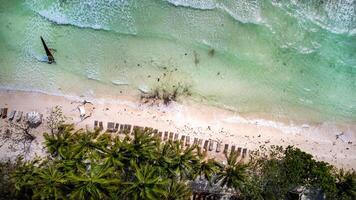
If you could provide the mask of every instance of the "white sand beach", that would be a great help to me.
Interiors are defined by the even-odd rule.
[[[177,103],[173,103],[168,106],[143,104],[132,98],[122,99],[90,99],[83,97],[67,97],[51,95],[36,92],[32,92],[5,90],[0,90],[0,107],[8,107],[9,111],[14,110],[22,111],[26,112],[35,111],[42,113],[46,117],[48,109],[57,105],[62,106],[65,115],[70,118],[70,122],[74,123],[83,128],[93,128],[94,120],[102,121],[105,129],[107,122],[117,122],[123,124],[128,124],[151,127],[164,131],[170,131],[184,135],[190,136],[192,141],[194,137],[201,139],[209,139],[220,141],[224,144],[234,145],[251,150],[256,150],[262,145],[293,145],[313,155],[316,159],[328,162],[338,167],[347,169],[356,168],[356,124],[334,125],[336,124],[298,124],[292,125],[279,122],[261,119],[251,119],[240,116],[233,112],[221,109],[189,103],[181,104]],[[40,127],[33,131],[37,138],[33,143],[30,155],[41,154],[43,137],[41,133],[46,130],[44,123]],[[84,100],[91,101],[94,105],[94,109],[91,116],[83,121],[80,120],[80,114],[77,107]],[[0,140],[0,158],[6,158],[13,157],[19,153],[14,147],[11,148],[4,140]],[[4,129],[7,123],[7,119],[0,119],[0,129]],[[220,158],[224,157],[222,153],[211,153],[210,156]],[[337,139],[336,135],[343,133],[343,137]]]

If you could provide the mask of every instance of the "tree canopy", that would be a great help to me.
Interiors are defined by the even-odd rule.
[[[322,193],[328,199],[334,199],[351,200],[355,199],[356,176],[354,171],[338,171],[327,163],[314,160],[312,156],[292,146],[285,148],[273,146],[266,152],[258,152],[252,153],[249,163],[243,163],[235,152],[226,155],[226,164],[220,163],[213,159],[205,157],[198,146],[183,147],[179,141],[170,141],[163,143],[149,130],[135,130],[134,135],[117,135],[86,130],[75,130],[74,125],[62,125],[49,134],[44,133],[44,144],[48,153],[46,157],[25,161],[20,157],[14,162],[0,162],[0,199],[145,199],[189,199],[196,192],[190,183],[198,180],[204,180],[210,184],[221,188],[225,191],[230,191],[230,199],[287,199],[290,191],[298,187],[304,187],[311,192]]]

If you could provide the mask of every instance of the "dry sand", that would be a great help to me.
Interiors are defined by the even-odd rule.
[[[250,150],[256,150],[262,145],[293,145],[313,155],[318,160],[326,161],[340,168],[356,169],[356,124],[337,125],[329,123],[308,125],[304,124],[295,125],[261,119],[250,119],[240,116],[233,112],[221,109],[191,103],[185,104],[172,103],[170,106],[162,106],[142,104],[131,97],[126,99],[86,99],[82,97],[67,97],[51,95],[34,92],[0,90],[0,107],[8,107],[9,111],[14,110],[18,110],[26,112],[37,111],[44,114],[44,119],[48,109],[58,105],[62,106],[65,115],[70,118],[71,122],[75,123],[80,127],[93,128],[94,120],[103,121],[105,129],[107,122],[114,122],[152,127],[164,131],[170,131],[184,135],[189,135],[191,140],[195,137],[203,139],[210,139],[249,149]],[[31,146],[31,151],[28,156],[43,153],[42,147],[43,138],[41,133],[47,128],[43,125],[34,131],[37,137]],[[21,151],[8,142],[2,139],[0,142],[0,158],[14,157]],[[79,113],[77,107],[84,99],[93,103],[95,108],[91,116],[83,121],[80,120]],[[7,120],[0,119],[0,129],[4,129],[7,125]],[[211,157],[222,157],[222,153],[218,154],[212,152]],[[345,135],[337,139],[336,135],[343,132]],[[0,134],[4,134],[3,130]]]

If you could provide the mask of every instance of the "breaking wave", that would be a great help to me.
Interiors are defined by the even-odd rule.
[[[238,1],[232,0],[227,1],[205,0],[207,1],[193,0],[166,0],[170,3],[176,6],[181,6],[204,10],[220,9],[228,14],[236,20],[245,23],[260,23],[262,20],[261,15],[260,2],[257,0],[242,0]]]
[[[176,6],[180,6],[189,7],[196,9],[209,10],[214,9],[216,8],[216,4],[214,0],[208,0],[204,1],[198,0],[166,0],[170,3]]]
[[[355,35],[356,31],[356,1],[354,0],[311,0],[306,1],[300,0],[273,0],[273,4],[285,10],[290,14],[295,16],[301,19],[306,18],[310,20],[322,28],[337,34],[344,34]]]
[[[73,0],[69,1],[63,0],[58,1],[44,0],[27,0],[26,2],[29,7],[43,17],[57,24],[72,25],[82,28],[87,28],[107,30],[123,33],[131,34],[135,34],[137,31],[135,27],[135,23],[131,13],[131,5],[129,1],[123,0],[105,0],[101,1],[93,0],[88,0],[84,1],[78,0]]]
[[[317,25],[334,33],[355,35],[356,31],[356,0],[326,0],[322,1],[318,0],[311,0],[307,1],[299,0],[272,0],[273,4],[285,10],[290,14],[295,16],[302,20],[306,18],[310,20]],[[166,0],[170,3],[176,6],[181,6],[205,10],[220,9],[227,13],[236,20],[237,20],[243,23],[258,23],[263,22],[264,16],[263,17],[262,6],[266,2],[262,0],[229,0],[225,1],[211,0],[202,1],[198,0]]]
[[[65,24],[77,26],[83,28],[88,28],[108,30],[128,34],[137,34],[138,29],[135,18],[139,16],[144,17],[146,14],[139,13],[135,13],[137,6],[141,6],[143,3],[137,0],[88,0],[84,1],[80,0],[26,0],[26,4],[33,10],[40,15],[53,22],[59,24]],[[311,0],[307,1],[299,0],[272,0],[272,3],[276,9],[283,9],[284,11],[302,21],[306,19],[329,31],[340,34],[356,35],[356,0]],[[267,21],[268,13],[265,9],[270,9],[269,2],[261,0],[227,0],[223,1],[217,0],[165,0],[171,5],[184,7],[203,10],[220,10],[240,22],[245,23],[263,24]]]

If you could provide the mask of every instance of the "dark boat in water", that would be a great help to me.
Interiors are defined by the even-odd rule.
[[[40,37],[43,45],[46,52],[46,53],[48,60],[47,62],[50,64],[54,63],[55,61],[55,60],[52,54],[46,44],[43,38],[41,37],[43,36]]]

